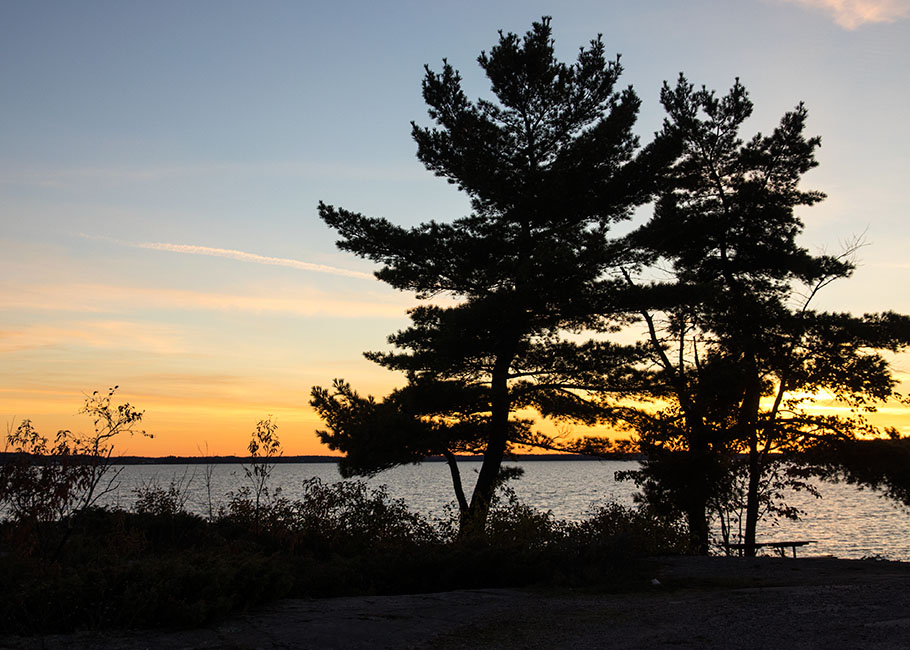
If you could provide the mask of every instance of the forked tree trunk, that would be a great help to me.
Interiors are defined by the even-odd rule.
[[[463,518],[460,533],[462,537],[483,536],[490,507],[499,478],[499,474],[504,457],[508,439],[509,415],[511,408],[508,386],[508,374],[512,356],[498,358],[493,370],[491,380],[491,414],[489,435],[482,464],[468,508],[467,516]]]
[[[464,492],[459,468],[454,454],[447,449],[442,452],[449,467],[457,502],[459,509],[459,525],[462,525],[468,513],[469,507]]]

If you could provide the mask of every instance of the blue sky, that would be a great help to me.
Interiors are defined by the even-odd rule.
[[[74,416],[84,393],[119,383],[122,395],[147,411],[146,423],[157,439],[125,441],[125,451],[150,454],[191,453],[207,442],[214,453],[240,453],[257,419],[273,413],[288,453],[319,453],[312,431],[319,424],[306,405],[310,386],[343,376],[365,391],[383,393],[401,379],[363,360],[361,351],[383,347],[385,336],[406,324],[405,310],[414,301],[369,278],[370,265],[334,249],[334,236],[315,216],[319,199],[405,224],[463,216],[468,204],[451,186],[427,173],[415,158],[409,122],[429,123],[419,89],[425,63],[437,68],[444,56],[461,71],[471,97],[488,93],[475,56],[495,43],[499,29],[521,33],[543,15],[551,15],[557,47],[564,60],[601,32],[608,51],[622,53],[623,82],[634,86],[644,102],[638,129],[645,141],[660,125],[659,88],[683,71],[692,82],[723,91],[739,76],[757,106],[749,131],[769,131],[800,100],[810,108],[809,132],[821,134],[820,167],[807,176],[807,186],[827,192],[828,200],[802,213],[807,247],[835,251],[858,234],[867,240],[855,278],[828,288],[819,305],[843,311],[910,310],[908,159],[910,127],[904,113],[910,102],[910,1],[766,0],[667,2],[334,2],[6,2],[0,4],[0,221],[0,416],[8,423],[31,416],[43,431],[82,426]]]

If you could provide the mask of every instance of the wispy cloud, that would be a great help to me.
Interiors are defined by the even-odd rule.
[[[195,255],[218,257],[259,264],[285,267],[300,270],[363,279],[374,279],[373,275],[368,273],[290,258],[267,256],[244,251],[197,245],[156,242],[130,242],[122,241],[108,237],[92,235],[81,233],[80,236],[86,239],[105,241],[119,245],[142,249],[163,251]]]
[[[139,293],[163,304],[185,309],[204,309],[218,311],[234,311],[250,313],[281,313],[302,316],[317,316],[347,318],[402,318],[406,306],[403,301],[370,300],[337,298],[325,292],[313,291],[290,296],[243,295],[175,290],[144,290]]]
[[[123,321],[77,322],[65,327],[35,324],[20,328],[0,331],[0,353],[8,353],[33,349],[83,346],[92,348],[140,350],[160,354],[176,354],[186,351],[174,327]]]
[[[365,279],[373,279],[372,274],[326,265],[307,262],[290,258],[271,257],[233,249],[226,249],[203,246],[166,243],[136,243],[128,245],[138,248],[207,256],[227,258],[245,262],[285,267],[314,272]]]
[[[88,165],[69,167],[29,167],[0,160],[0,185],[26,186],[65,190],[84,188],[86,184],[118,185],[147,184],[185,180],[195,180],[206,177],[220,178],[242,176],[246,178],[253,176],[326,181],[349,180],[395,182],[431,182],[433,177],[416,164],[406,165],[370,164],[356,165],[344,163],[293,161],[282,161],[255,163],[221,163],[141,165],[108,167]]]
[[[847,30],[854,30],[867,23],[890,23],[910,17],[910,0],[781,0],[785,2],[823,10],[832,15],[836,23]]]
[[[414,301],[398,294],[389,296],[368,294],[346,297],[311,288],[295,290],[293,294],[255,295],[173,289],[165,289],[82,283],[71,283],[56,285],[27,285],[0,282],[0,308],[11,310],[49,312],[70,312],[92,314],[119,314],[152,309],[227,311],[257,314],[286,314],[308,317],[369,318],[401,318]]]

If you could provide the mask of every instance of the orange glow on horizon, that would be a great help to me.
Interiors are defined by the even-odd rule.
[[[124,435],[115,441],[115,455],[132,455],[153,457],[214,455],[221,456],[243,456],[256,422],[271,416],[278,425],[278,435],[285,455],[337,455],[319,442],[315,432],[325,426],[309,405],[309,385],[306,380],[299,381],[300,390],[289,390],[283,386],[298,381],[284,377],[267,380],[255,377],[233,377],[216,374],[175,374],[146,375],[144,391],[130,390],[124,385],[114,396],[113,404],[128,402],[145,413],[139,429],[153,434],[154,438]],[[61,386],[0,387],[0,414],[7,428],[13,428],[24,419],[30,419],[41,434],[51,437],[60,429],[68,429],[78,433],[91,431],[92,421],[78,412],[89,392]],[[896,401],[879,406],[876,412],[865,414],[870,423],[878,427],[895,427],[904,436],[910,436],[910,408]],[[370,363],[348,375],[362,393],[383,396],[395,386],[387,381],[393,377]],[[612,432],[603,428],[567,427],[535,417],[533,413],[520,412],[515,416],[535,419],[535,428],[548,434],[565,436],[604,435],[616,439],[629,438],[626,432]],[[819,399],[808,410],[848,413],[848,408],[818,395]],[[543,450],[520,449],[518,453],[549,453]],[[331,382],[327,380],[316,383],[325,386]],[[96,383],[95,389],[105,389]]]
[[[220,398],[197,400],[193,397],[174,397],[118,392],[114,396],[113,405],[128,402],[145,413],[137,429],[153,434],[153,438],[136,434],[119,436],[114,441],[114,455],[161,456],[245,455],[248,442],[257,422],[270,416],[279,425],[278,434],[285,455],[336,455],[320,443],[314,432],[323,425],[307,403],[306,394],[301,394],[300,406],[286,402],[280,405]],[[77,412],[85,398],[84,393],[46,389],[37,389],[28,391],[0,390],[0,413],[4,413],[5,427],[15,427],[24,419],[31,419],[39,433],[51,438],[59,429],[68,429],[77,433],[91,432],[92,420]]]

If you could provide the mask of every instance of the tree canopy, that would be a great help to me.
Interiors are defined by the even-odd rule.
[[[831,282],[851,276],[853,247],[838,255],[812,254],[797,241],[804,227],[798,212],[825,199],[821,192],[801,188],[804,175],[815,166],[820,138],[806,135],[807,109],[800,103],[769,133],[745,139],[741,132],[754,106],[739,80],[723,97],[680,78],[660,92],[666,118],[662,130],[643,148],[633,131],[640,103],[632,88],[619,88],[620,60],[607,58],[599,35],[570,64],[556,60],[549,19],[544,18],[522,37],[507,32],[477,60],[490,82],[492,98],[468,99],[459,73],[445,61],[439,73],[427,67],[422,90],[433,126],[411,125],[419,161],[470,197],[471,214],[446,222],[430,220],[410,229],[320,202],[319,216],[339,234],[338,247],[379,264],[376,277],[425,301],[410,312],[410,326],[388,337],[392,350],[366,353],[368,358],[405,376],[406,384],[381,400],[362,396],[344,381],[313,389],[311,403],[329,427],[318,435],[331,449],[343,451],[342,472],[363,475],[439,453],[448,459],[465,530],[481,531],[507,452],[521,444],[590,452],[610,443],[605,437],[559,442],[535,430],[531,416],[630,430],[647,461],[634,474],[651,506],[687,520],[694,550],[707,553],[711,513],[727,516],[735,506],[744,510],[746,551],[754,552],[756,523],[763,512],[796,515],[780,498],[784,488],[809,489],[810,451],[876,431],[865,417],[877,404],[898,396],[885,351],[902,351],[910,342],[910,317],[889,312],[860,316],[816,311],[813,299]],[[458,452],[481,452],[483,463],[470,499],[465,495],[455,457]],[[613,236],[612,226],[653,200],[653,217],[626,237]],[[844,410],[833,414],[812,409],[820,394],[834,399]],[[643,331],[639,341],[618,343],[613,333]]]
[[[828,283],[852,274],[851,250],[840,256],[813,255],[796,242],[803,225],[795,209],[822,201],[822,193],[799,188],[803,174],[818,164],[814,156],[821,139],[804,135],[807,112],[802,104],[786,114],[769,136],[758,134],[744,142],[739,131],[754,108],[744,87],[737,81],[725,97],[693,86],[682,75],[674,88],[665,84],[661,97],[668,116],[664,129],[683,142],[683,149],[656,204],[652,219],[629,238],[648,266],[669,264],[669,280],[650,284],[657,299],[640,313],[647,326],[652,360],[658,370],[651,393],[669,404],[635,424],[649,460],[639,477],[660,501],[675,503],[685,512],[696,548],[707,549],[707,510],[726,508],[739,471],[745,474],[745,542],[747,554],[754,552],[756,525],[761,509],[794,514],[773,499],[781,486],[806,487],[802,473],[793,471],[794,454],[834,438],[847,439],[871,430],[863,415],[876,404],[895,396],[895,381],[882,351],[899,351],[910,343],[910,318],[892,313],[855,315],[813,311],[811,302]],[[818,395],[828,395],[843,405],[846,415],[823,414],[811,408]],[[740,469],[739,454],[747,458],[746,466]]]
[[[632,88],[618,89],[620,59],[607,60],[601,37],[592,40],[571,65],[556,60],[549,21],[546,17],[523,36],[500,33],[498,44],[477,58],[489,81],[494,99],[469,100],[462,89],[461,76],[446,61],[438,74],[427,67],[422,89],[434,127],[412,126],[419,160],[433,173],[458,186],[471,200],[472,214],[447,223],[429,221],[411,229],[320,203],[320,217],[340,234],[339,247],[380,264],[377,278],[425,299],[445,294],[457,299],[454,305],[425,304],[410,311],[412,326],[389,337],[394,351],[368,353],[368,357],[386,367],[406,373],[410,385],[381,402],[370,402],[337,384],[334,391],[314,388],[313,404],[331,427],[319,435],[333,448],[359,456],[360,445],[379,433],[352,414],[379,411],[411,422],[401,427],[415,433],[403,447],[395,433],[385,441],[400,450],[482,450],[485,458],[465,516],[482,526],[505,453],[514,443],[531,443],[530,421],[513,415],[517,409],[533,408],[549,416],[592,422],[594,408],[583,391],[602,381],[604,368],[623,356],[622,348],[601,341],[571,342],[564,333],[584,331],[613,316],[607,304],[614,281],[604,276],[621,251],[608,235],[609,228],[651,197],[659,171],[671,149],[661,139],[642,149],[633,131],[640,103]],[[425,390],[449,394],[448,403],[435,413],[407,396]]]

